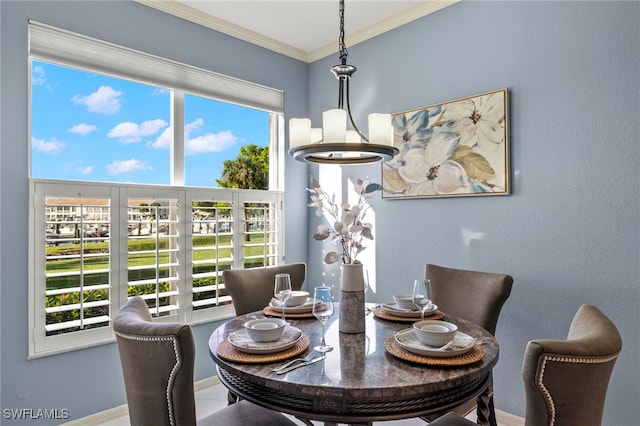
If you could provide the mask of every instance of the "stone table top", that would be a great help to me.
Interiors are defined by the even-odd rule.
[[[323,361],[278,376],[271,370],[285,361],[262,364],[248,364],[228,361],[218,356],[217,347],[231,333],[241,328],[250,315],[262,315],[261,311],[230,320],[213,331],[209,340],[210,355],[216,364],[220,380],[233,393],[262,406],[308,419],[349,423],[388,420],[415,417],[441,411],[464,402],[479,395],[486,387],[493,367],[498,361],[498,343],[491,334],[477,325],[461,319],[445,316],[445,320],[456,323],[461,331],[477,339],[485,352],[481,360],[472,364],[460,366],[430,366],[402,360],[386,352],[384,344],[385,340],[411,324],[389,321],[368,313],[366,317],[366,332],[357,334],[339,333],[337,314],[326,325],[326,342],[334,348]],[[319,320],[314,319],[289,319],[290,324],[300,329],[310,340],[309,349],[299,356],[305,356],[321,339],[321,326]]]

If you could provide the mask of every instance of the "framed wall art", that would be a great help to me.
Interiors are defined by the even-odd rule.
[[[395,158],[382,164],[382,198],[395,199],[464,196],[505,195],[510,194],[508,89],[507,88],[393,114],[394,144],[401,151]]]

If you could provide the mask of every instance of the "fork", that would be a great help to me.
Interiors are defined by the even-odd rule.
[[[282,370],[298,362],[307,362],[314,358],[316,354],[316,351],[312,350],[308,355],[304,357],[296,358],[280,366],[275,368],[271,371],[276,372],[277,372]]]

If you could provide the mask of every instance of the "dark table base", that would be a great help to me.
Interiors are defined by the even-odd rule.
[[[454,407],[481,394],[487,387],[490,375],[460,385],[455,388],[417,395],[415,397],[396,400],[390,398],[384,401],[376,400],[352,400],[345,398],[336,399],[326,397],[316,398],[293,395],[274,389],[243,381],[225,370],[218,367],[217,371],[220,381],[235,394],[242,398],[277,411],[290,413],[300,418],[330,422],[336,422],[358,424],[369,424],[373,421],[382,421],[400,419],[411,417],[417,417],[433,413],[446,411],[448,407]],[[269,395],[268,399],[263,397]]]

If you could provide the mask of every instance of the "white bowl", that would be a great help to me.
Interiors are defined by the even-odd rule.
[[[414,303],[412,295],[394,295],[393,297],[396,305],[399,309],[416,310],[418,310],[418,306]]]
[[[413,323],[413,330],[414,334],[419,341],[424,344],[433,347],[441,347],[452,341],[458,329],[458,327],[454,324],[449,322],[438,320],[424,320]]]
[[[291,307],[303,305],[307,300],[309,296],[309,292],[305,291],[291,291],[290,296],[285,303],[285,307]]]
[[[286,321],[281,318],[262,318],[246,321],[244,325],[250,338],[254,341],[260,343],[276,341],[280,338],[284,330],[286,323]]]

